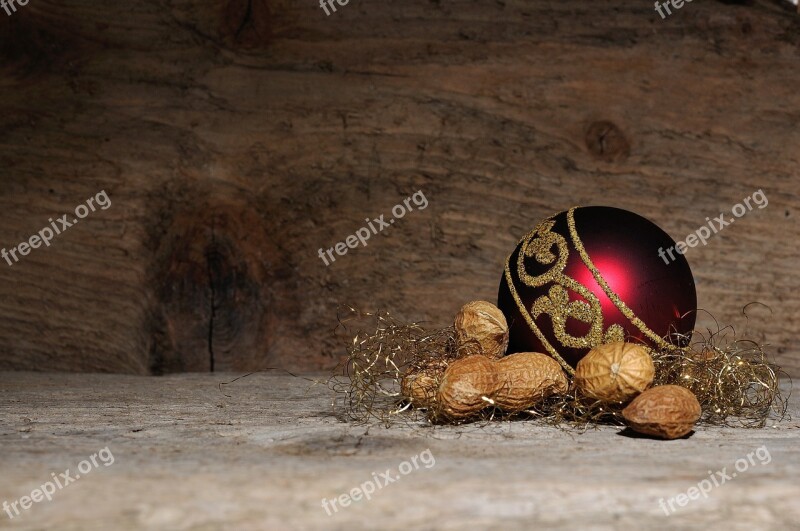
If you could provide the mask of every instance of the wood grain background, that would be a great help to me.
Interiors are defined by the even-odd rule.
[[[800,17],[786,1],[693,2],[662,21],[649,2],[352,0],[327,17],[314,0],[147,1],[35,0],[9,18],[0,12],[0,245],[9,249],[104,189],[113,206],[93,214],[12,266],[0,261],[0,370],[95,371],[145,374],[189,370],[312,369],[332,366],[342,351],[332,336],[338,303],[393,310],[398,316],[445,326],[463,301],[495,298],[504,259],[522,235],[542,217],[574,205],[603,204],[630,209],[652,219],[678,240],[761,188],[769,200],[768,208],[753,211],[687,255],[696,275],[700,305],[743,334],[742,306],[760,300],[749,312],[750,335],[773,345],[780,362],[799,376],[800,280],[798,265],[800,170]],[[326,268],[316,250],[332,246],[419,189],[430,203]]]

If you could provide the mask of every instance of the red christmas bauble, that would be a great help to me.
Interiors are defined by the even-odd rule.
[[[697,307],[695,284],[688,262],[675,248],[675,241],[654,223],[632,212],[612,207],[593,206],[573,208],[544,220],[523,238],[507,260],[499,291],[498,305],[505,315],[510,327],[509,353],[529,351],[548,353],[560,361],[569,372],[593,346],[612,341],[640,341],[658,347],[682,343],[694,327]]]

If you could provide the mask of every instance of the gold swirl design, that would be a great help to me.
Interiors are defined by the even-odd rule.
[[[529,327],[544,346],[548,353],[556,359],[570,375],[575,374],[573,369],[546,338],[535,322],[542,314],[550,317],[554,335],[562,347],[581,348],[592,348],[603,343],[625,340],[624,328],[616,324],[611,325],[604,332],[602,308],[599,299],[586,287],[564,273],[569,255],[568,241],[561,235],[551,231],[555,225],[554,216],[544,220],[520,240],[516,268],[517,276],[523,285],[534,288],[552,284],[547,295],[539,296],[528,309],[518,294],[511,271],[510,256],[505,261],[505,279],[511,294],[519,310]],[[610,288],[590,259],[575,228],[574,213],[576,206],[567,211],[567,221],[571,242],[583,262],[605,293],[623,315],[660,348],[670,348],[669,344],[647,327]],[[591,325],[589,331],[582,337],[572,336],[565,331],[568,317]],[[551,267],[543,273],[535,276],[528,274],[524,261],[532,257],[541,265]],[[579,294],[584,300],[569,301],[569,290]]]
[[[619,297],[616,293],[612,291],[607,283],[593,263],[585,249],[575,227],[574,214],[574,207],[567,212],[567,220],[570,233],[573,243],[581,258],[584,264],[590,271],[595,279],[609,299],[613,302],[616,308],[646,336],[660,348],[671,348],[670,344],[666,342],[663,338],[654,332],[642,321],[633,312]]]

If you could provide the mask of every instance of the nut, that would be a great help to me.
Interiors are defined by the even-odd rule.
[[[544,398],[553,394],[565,393],[568,388],[568,382],[559,362],[546,354],[526,352],[509,355],[493,364],[502,384],[494,397],[495,404],[500,408],[508,412],[519,412],[532,406]]]
[[[437,413],[452,420],[462,420],[477,414],[491,403],[486,399],[491,399],[500,386],[500,380],[491,360],[481,355],[472,355],[452,362],[445,371],[438,389],[436,397]]]
[[[645,391],[633,400],[623,411],[623,415],[631,428],[637,432],[666,439],[673,439],[681,437],[689,433],[700,417],[702,412],[700,404],[694,394],[686,388],[675,385],[664,385],[655,387]]]
[[[414,407],[421,408],[428,408],[433,405],[439,385],[441,379],[446,368],[446,363],[442,360],[432,360],[420,366],[410,368],[403,377],[401,381],[401,394],[409,400]]]
[[[493,304],[485,301],[475,301],[465,304],[456,316],[454,324],[458,352],[461,357],[476,354],[480,354],[493,359],[499,359],[504,355],[508,345],[509,331],[506,319],[502,311]]]
[[[655,374],[655,368],[651,357],[644,347],[631,343],[616,342],[597,346],[578,362],[575,373],[575,384],[584,396],[607,402],[624,402],[642,392],[652,384]]]

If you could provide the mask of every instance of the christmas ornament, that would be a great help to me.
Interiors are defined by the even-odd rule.
[[[525,236],[505,263],[497,307],[483,300],[464,304],[450,327],[434,329],[396,319],[386,310],[368,314],[348,306],[336,317],[346,334],[347,355],[328,382],[348,417],[357,422],[379,421],[388,426],[414,418],[432,424],[528,418],[559,426],[584,427],[601,424],[627,425],[638,432],[669,439],[686,435],[696,425],[764,427],[769,417],[783,418],[789,405],[780,388],[781,368],[770,361],[762,345],[736,337],[732,327],[720,327],[715,333],[695,331],[696,292],[691,271],[676,243],[656,225],[632,212],[608,207],[581,207],[551,216]]]
[[[641,342],[660,349],[668,349],[672,344],[684,346],[695,324],[696,294],[694,281],[687,260],[676,249],[673,262],[663,260],[658,253],[675,249],[675,241],[652,222],[632,212],[611,207],[593,206],[572,208],[544,220],[523,238],[507,260],[499,291],[498,305],[505,315],[510,328],[509,353],[527,351],[544,352],[554,357],[571,375],[578,361],[592,348],[605,343],[622,341]]]

